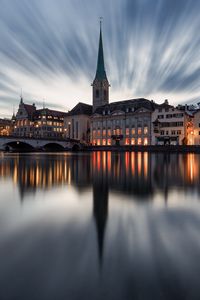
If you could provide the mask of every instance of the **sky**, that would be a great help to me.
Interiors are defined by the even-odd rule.
[[[79,102],[92,103],[92,91],[91,84],[94,78],[96,68],[99,33],[99,17],[103,17],[103,40],[105,61],[107,76],[111,85],[110,92],[110,101],[114,101],[142,97],[162,103],[167,98],[171,104],[200,102],[200,19],[199,15],[200,7],[200,0],[40,0],[0,0],[0,117],[7,117],[13,114],[13,109],[17,110],[21,91],[25,102],[34,103],[39,107],[45,106],[66,111],[72,108]]]

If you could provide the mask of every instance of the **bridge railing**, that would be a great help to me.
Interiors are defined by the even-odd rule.
[[[15,139],[32,140],[45,140],[61,142],[69,142],[80,143],[80,140],[68,138],[51,137],[38,137],[40,136],[36,137],[24,136],[10,135],[8,136],[4,135],[0,135],[0,139]]]

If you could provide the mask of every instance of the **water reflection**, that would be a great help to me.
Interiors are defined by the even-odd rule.
[[[11,239],[0,248],[0,260],[9,248],[12,254],[2,268],[7,271],[5,278],[14,279],[12,275],[12,265],[9,265],[10,257],[18,266],[19,273],[25,276],[24,272],[30,275],[31,281],[29,285],[30,290],[34,290],[34,279],[43,290],[48,285],[43,275],[45,271],[39,267],[44,256],[47,265],[52,264],[53,258],[59,266],[55,266],[56,275],[51,275],[55,285],[55,294],[45,293],[40,297],[34,296],[28,299],[56,299],[58,289],[66,290],[66,281],[70,281],[72,291],[81,290],[76,296],[60,291],[63,299],[101,299],[192,299],[194,294],[197,300],[200,294],[196,281],[200,274],[200,270],[196,263],[199,259],[200,242],[198,236],[200,225],[200,207],[189,204],[190,210],[179,206],[173,211],[168,210],[169,202],[173,200],[181,203],[183,195],[190,194],[190,201],[194,194],[200,195],[200,156],[195,154],[157,154],[126,152],[127,153],[94,152],[75,154],[36,154],[32,155],[2,154],[0,161],[0,182],[10,180],[18,189],[22,208],[26,207],[25,214],[29,217],[21,228]],[[87,229],[76,224],[87,209],[81,202],[77,204],[83,207],[80,215],[61,231],[55,226],[44,226],[43,221],[37,222],[41,211],[37,211],[36,225],[32,228],[29,223],[30,211],[34,209],[34,200],[31,207],[27,208],[28,196],[37,194],[36,192],[41,191],[49,195],[56,191],[58,199],[64,187],[64,199],[73,196],[68,191],[72,186],[81,200],[84,192],[92,190],[91,197],[86,200],[91,203],[92,210],[88,213],[92,216],[92,222],[88,222]],[[98,270],[104,277],[99,285],[93,262],[95,251],[91,243],[95,240]],[[157,211],[152,204],[159,199],[166,210]],[[193,288],[193,294],[189,292],[190,298],[185,297],[184,288],[186,283]],[[27,299],[21,291],[20,281],[16,292],[20,299]],[[2,288],[4,290],[4,277],[0,275],[0,300]],[[82,273],[89,270],[84,283],[77,281],[84,278]],[[16,211],[10,206],[11,215],[9,221],[11,222]],[[92,234],[91,227],[95,225],[95,239]],[[5,290],[3,294],[5,299],[15,299],[6,295]],[[34,273],[35,261],[40,263],[36,265],[38,272]],[[31,253],[34,257],[33,262],[28,260]],[[90,237],[90,246],[84,247]],[[19,244],[24,246],[19,252]],[[12,249],[18,249],[15,254]],[[52,251],[52,258],[48,251]],[[18,221],[20,223],[21,214]]]
[[[38,189],[47,189],[64,185],[73,185],[79,190],[92,186],[94,190],[102,189],[102,193],[105,189],[105,198],[107,198],[108,189],[137,196],[137,198],[146,198],[158,190],[164,194],[175,187],[186,190],[192,188],[200,192],[199,182],[200,174],[200,159],[198,155],[192,154],[156,154],[127,152],[123,153],[99,152],[92,152],[94,153],[81,155],[76,154],[72,155],[38,155],[3,155],[0,161],[0,178],[10,177],[19,187],[22,200],[25,193],[32,192]],[[94,195],[99,193],[94,191]]]

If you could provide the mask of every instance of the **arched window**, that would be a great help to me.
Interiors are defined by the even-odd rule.
[[[97,88],[96,93],[96,98],[99,98],[99,90]]]

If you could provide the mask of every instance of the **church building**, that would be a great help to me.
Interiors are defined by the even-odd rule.
[[[147,145],[151,143],[151,113],[158,105],[152,101],[143,98],[120,101],[109,103],[109,90],[110,86],[105,69],[103,45],[101,22],[100,23],[100,30],[98,54],[96,73],[92,86],[92,95],[93,101],[91,106],[83,103],[78,103],[68,114],[65,118],[65,124],[66,136],[70,137],[79,138],[81,142],[89,143],[95,146],[106,145]]]

